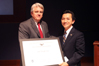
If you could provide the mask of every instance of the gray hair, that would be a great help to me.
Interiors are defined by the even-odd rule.
[[[43,9],[44,12],[44,6],[40,3],[34,3],[31,7],[31,13],[33,11],[34,7],[39,7]]]

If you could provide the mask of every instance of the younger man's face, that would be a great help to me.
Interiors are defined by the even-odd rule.
[[[62,26],[66,29],[64,30],[68,30],[72,25],[73,23],[74,25],[75,20],[72,20],[72,14],[70,13],[66,13],[62,15],[61,22]]]

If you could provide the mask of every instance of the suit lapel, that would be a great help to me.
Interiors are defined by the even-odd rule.
[[[68,43],[74,35],[74,30],[76,29],[72,28],[69,34],[66,39],[65,44],[66,46]]]
[[[45,30],[43,22],[41,22],[42,31],[43,33],[43,37],[45,37],[45,31],[44,28]]]
[[[32,17],[31,22],[31,24],[33,29],[36,33],[38,36],[39,38],[40,36],[40,35],[37,27]]]

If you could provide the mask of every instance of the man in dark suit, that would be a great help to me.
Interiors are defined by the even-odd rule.
[[[47,23],[41,20],[43,16],[44,8],[44,6],[42,4],[38,3],[34,3],[31,7],[31,16],[33,16],[29,19],[21,23],[20,22],[19,28],[19,32],[18,30],[19,34],[18,35],[19,39],[24,39],[37,38],[46,38],[50,36],[49,33]],[[21,66],[22,66],[22,62],[21,61]]]
[[[19,25],[19,39],[23,39],[36,38],[43,38],[51,36],[49,34],[48,27],[46,23],[47,22],[45,22],[41,20],[43,16],[44,9],[43,5],[39,3],[36,3],[32,5],[31,8],[31,16],[33,16],[29,19],[23,22]],[[38,22],[40,25],[40,27],[43,34],[43,37],[41,37],[38,29]]]
[[[66,10],[63,14],[61,19],[61,23],[64,28],[64,33],[66,34],[62,34],[64,35],[59,37],[60,39],[62,50],[64,54],[64,57],[67,59],[66,62],[64,62],[58,65],[63,66],[81,66],[80,61],[83,56],[84,56],[85,50],[85,44],[84,37],[83,33],[74,28],[72,24],[74,24],[75,20],[75,17],[73,12],[69,10]]]

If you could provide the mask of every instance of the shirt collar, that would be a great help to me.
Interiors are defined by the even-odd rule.
[[[66,37],[67,37],[73,27],[72,25],[66,32]]]
[[[73,27],[72,25],[66,32],[67,33],[69,33]]]

